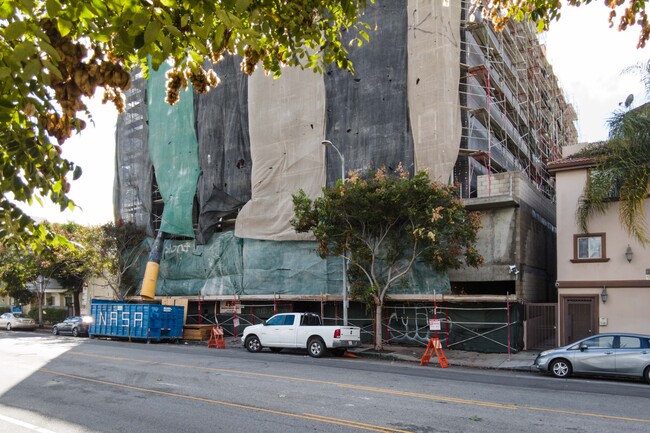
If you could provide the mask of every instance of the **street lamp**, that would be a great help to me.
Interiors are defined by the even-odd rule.
[[[347,280],[347,270],[346,251],[344,250],[342,258],[342,271],[343,285],[342,289],[343,311],[343,325],[346,326],[348,325],[348,303]],[[326,147],[328,146],[332,147],[338,154],[340,158],[341,162],[341,181],[344,182],[345,180],[345,161],[344,157],[337,147],[329,140],[324,140],[320,143]]]

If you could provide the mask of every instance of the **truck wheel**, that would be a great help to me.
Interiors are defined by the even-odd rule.
[[[245,346],[248,351],[252,353],[259,352],[261,351],[263,347],[262,346],[260,342],[258,337],[255,335],[251,335],[245,338]]]
[[[311,357],[318,358],[322,357],[326,351],[326,347],[322,339],[318,337],[314,337],[308,341],[307,345],[307,349],[308,353]]]

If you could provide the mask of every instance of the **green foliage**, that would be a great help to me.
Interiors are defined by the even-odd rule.
[[[8,307],[6,307],[0,306],[0,314],[3,314],[7,312],[9,312],[12,310]]]
[[[630,235],[643,244],[648,243],[647,225],[643,206],[650,192],[650,105],[645,105],[634,110],[615,112],[609,121],[610,129],[610,140],[602,145],[588,150],[584,155],[594,157],[595,165],[586,183],[576,216],[577,223],[583,232],[588,232],[588,222],[593,215],[605,212],[612,199],[620,199],[620,221]]]
[[[323,196],[312,201],[302,190],[293,195],[295,217],[291,223],[297,232],[311,231],[318,241],[320,254],[324,257],[330,255],[342,256],[345,252],[351,268],[351,276],[360,275],[351,285],[366,298],[371,297],[375,306],[380,304],[389,288],[398,284],[418,259],[440,272],[463,265],[477,266],[482,263],[482,258],[475,249],[476,234],[480,226],[478,215],[465,210],[453,187],[432,183],[425,172],[419,172],[411,179],[400,167],[396,173],[387,173],[384,168],[364,174],[356,173],[333,188],[323,190]]]
[[[58,323],[62,321],[70,315],[67,309],[57,308],[43,308],[42,312],[43,316],[43,323],[54,324]],[[39,320],[39,311],[36,307],[29,310],[28,315],[30,317],[37,321]]]
[[[479,266],[483,260],[475,247],[477,232],[480,227],[479,214],[467,212],[457,197],[457,192],[453,187],[431,182],[426,172],[418,172],[411,179],[401,166],[392,174],[384,168],[363,174],[354,173],[344,181],[339,181],[336,187],[323,189],[323,196],[312,200],[301,190],[293,196],[295,218],[290,222],[297,232],[312,232],[319,243],[319,253],[324,257],[331,255],[342,256],[349,262],[352,295],[365,302],[375,310],[375,335],[381,336],[382,312],[385,297],[390,288],[405,283],[405,277],[418,259],[440,272],[463,265]],[[382,337],[375,338],[375,349],[382,350]]]
[[[27,289],[27,284],[36,280],[39,270],[39,266],[33,255],[29,255],[25,254],[25,250],[19,249],[12,245],[8,247],[0,246],[0,280],[2,284],[0,291],[3,295],[7,295],[14,298],[15,303],[22,305],[29,304],[34,298],[34,293]]]
[[[81,168],[61,157],[61,145],[74,133],[82,131],[91,115],[87,110],[84,98],[93,97],[98,88],[103,88],[105,101],[112,101],[120,112],[124,107],[122,92],[130,87],[130,71],[139,66],[147,75],[149,58],[154,69],[169,60],[178,80],[170,80],[168,90],[172,93],[189,80],[197,91],[205,91],[218,83],[218,79],[201,68],[205,60],[219,61],[223,53],[237,54],[243,58],[241,71],[250,74],[259,63],[269,73],[279,77],[285,65],[299,66],[321,72],[327,64],[335,63],[342,68],[352,70],[342,38],[345,31],[357,30],[358,42],[367,39],[366,26],[357,21],[367,0],[294,0],[274,2],[264,0],[188,1],[166,0],[3,0],[0,4],[0,162],[2,167],[0,179],[0,238],[6,247],[12,244],[36,251],[46,245],[58,246],[62,240],[35,223],[15,205],[16,201],[31,204],[48,198],[62,210],[75,207],[67,195],[71,181],[81,177]]]

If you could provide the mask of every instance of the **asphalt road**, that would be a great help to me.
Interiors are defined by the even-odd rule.
[[[0,331],[0,432],[23,433],[136,432],[140,433],[263,432],[552,432],[564,431],[597,433],[618,431],[647,433],[650,429],[650,386],[639,382],[575,378],[565,380],[529,373],[452,368],[422,367],[416,364],[365,359],[335,358],[314,359],[298,352],[277,354],[266,352],[251,354],[241,348],[211,349],[201,345],[149,344],[44,335],[36,333]]]

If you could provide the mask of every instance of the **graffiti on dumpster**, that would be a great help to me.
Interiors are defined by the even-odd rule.
[[[99,315],[99,325],[106,326],[116,326],[137,328],[141,328],[143,325],[143,312],[117,311],[101,311]]]

